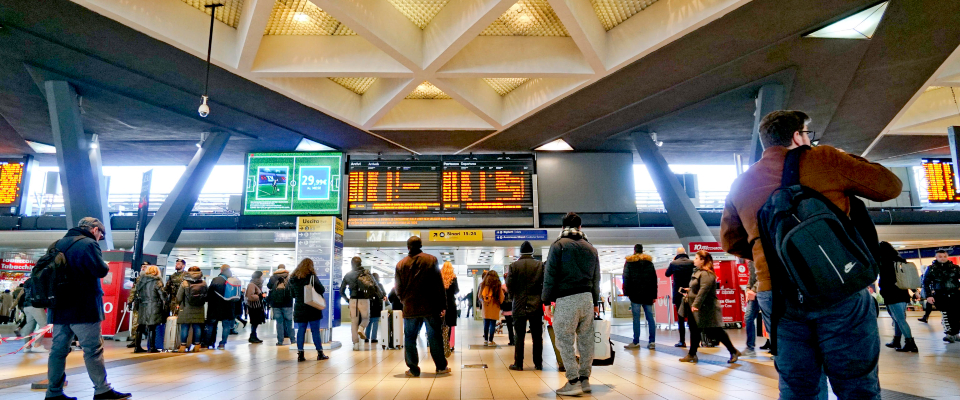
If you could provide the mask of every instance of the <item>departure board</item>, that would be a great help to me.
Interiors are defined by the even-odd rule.
[[[927,183],[928,201],[932,203],[955,203],[960,202],[960,195],[958,197],[953,166],[950,159],[922,159],[922,164]]]
[[[23,158],[0,158],[0,207],[19,207],[21,202],[26,166],[26,160]]]
[[[509,155],[420,156],[416,159],[369,159],[351,157],[348,168],[348,226],[352,228],[365,227],[432,227],[483,226],[524,227],[533,225],[533,202],[532,177],[535,169],[533,154]]]

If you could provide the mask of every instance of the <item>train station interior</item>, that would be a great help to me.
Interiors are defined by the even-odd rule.
[[[0,400],[46,399],[55,324],[24,329],[23,283],[36,280],[48,248],[89,216],[100,220],[98,245],[108,272],[101,279],[103,361],[110,386],[134,399],[518,399],[583,398],[649,400],[855,398],[960,400],[960,340],[946,315],[960,313],[927,301],[927,266],[960,264],[960,2],[934,0],[0,0]],[[898,305],[883,297],[883,271],[865,289],[877,307],[879,395],[850,395],[835,378],[831,355],[811,354],[830,378],[817,396],[793,393],[783,384],[787,361],[769,350],[770,329],[755,312],[753,262],[724,243],[739,179],[772,153],[764,138],[764,117],[778,110],[800,110],[809,118],[796,133],[817,151],[832,147],[863,163],[878,163],[903,188],[882,202],[848,189],[843,196],[861,197],[879,240],[889,243],[923,281]],[[575,212],[598,260],[597,351],[588,385],[569,380],[553,327],[562,307],[544,318],[540,366],[530,331],[522,339],[523,365],[516,365],[512,310],[491,311],[479,297],[486,277],[509,283],[512,264],[530,258],[547,264],[570,233],[567,212]],[[236,300],[236,332],[218,347],[216,321],[206,321],[203,346],[180,345],[179,309],[166,307],[154,332],[138,334],[133,289],[153,265],[163,284],[196,266],[207,285],[227,270],[244,290],[262,274],[263,301]],[[358,262],[382,287],[382,297],[398,290],[413,235],[421,239],[423,252],[452,267],[459,293],[449,295],[443,321],[448,373],[431,358],[429,329],[417,331],[415,350],[403,346],[407,319],[387,300],[364,320],[346,299],[345,278]],[[318,339],[307,333],[305,362],[295,336],[285,341],[267,283],[279,270],[292,272],[308,257],[315,264],[315,281],[325,287]],[[742,354],[738,359],[710,335],[694,338],[675,305],[686,303],[668,272],[681,251],[693,258],[701,249],[712,258],[719,329]],[[651,305],[642,312],[624,286],[639,243],[651,264]],[[71,345],[63,395],[99,399],[81,348]],[[873,342],[850,332],[846,352],[861,355]],[[895,316],[904,311],[912,335],[904,343]],[[351,324],[379,323],[358,342]],[[698,362],[682,362],[694,341],[701,342]],[[419,354],[420,376],[410,377],[409,353]],[[877,176],[853,177],[835,171],[854,184],[866,185]],[[869,365],[870,357],[853,356],[853,364]],[[316,360],[319,346],[330,359]],[[214,346],[206,346],[211,322]],[[579,393],[560,393],[573,383]]]

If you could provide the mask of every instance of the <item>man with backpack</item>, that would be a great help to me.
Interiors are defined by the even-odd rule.
[[[354,351],[360,351],[360,339],[367,339],[365,330],[370,321],[370,298],[383,298],[383,295],[378,293],[379,289],[370,272],[362,267],[362,261],[360,257],[351,258],[352,270],[345,275],[342,282],[341,293],[349,304],[351,324],[351,331]],[[349,287],[349,296],[346,294]]]
[[[223,264],[219,275],[212,280],[207,291],[207,300],[208,304],[207,315],[207,345],[212,348],[216,342],[217,324],[221,323],[221,340],[216,350],[224,350],[230,333],[234,326],[236,315],[236,304],[241,301],[240,288],[240,283],[238,279],[233,277],[229,264]]]
[[[880,399],[878,367],[880,343],[878,332],[876,303],[861,282],[876,279],[877,266],[866,243],[877,244],[876,233],[857,195],[879,203],[895,198],[901,193],[902,184],[896,175],[882,166],[829,146],[811,147],[813,132],[808,130],[809,117],[801,111],[775,111],[765,116],[760,125],[760,137],[765,149],[761,159],[735,181],[727,198],[721,224],[722,248],[729,253],[754,262],[758,283],[758,301],[763,312],[772,316],[772,340],[782,399],[827,397],[820,380],[825,373],[839,399]],[[813,209],[824,211],[814,218],[807,212]],[[789,208],[790,204],[801,204],[801,208],[775,213]],[[799,235],[784,235],[799,230]],[[821,229],[812,234],[807,229]],[[812,275],[820,281],[810,281]]]
[[[285,265],[280,264],[277,269],[271,276],[267,284],[268,292],[267,303],[273,308],[272,313],[272,318],[276,321],[277,339],[277,346],[282,346],[285,338],[289,338],[291,344],[295,344],[295,333],[293,329],[293,306],[294,298],[292,289],[288,288],[289,282],[289,272],[285,269]]]
[[[944,342],[954,343],[960,340],[958,336],[960,332],[960,291],[960,267],[949,260],[948,253],[944,250],[938,250],[935,255],[936,259],[926,272],[923,281],[923,288],[927,296],[927,302],[936,306],[942,312],[942,321],[945,333]]]
[[[94,399],[126,399],[132,395],[115,391],[107,381],[107,376],[103,355],[103,341],[101,335],[101,323],[104,319],[103,302],[103,291],[99,280],[109,274],[109,267],[103,259],[98,242],[104,235],[104,226],[97,218],[87,217],[80,220],[77,227],[70,229],[64,237],[55,244],[54,257],[38,262],[31,275],[35,280],[29,298],[33,307],[48,307],[48,319],[53,325],[53,341],[48,361],[48,378],[49,384],[45,399],[76,400],[62,393],[66,377],[65,370],[66,358],[71,350],[71,344],[75,335],[82,349],[87,372],[95,387]]]

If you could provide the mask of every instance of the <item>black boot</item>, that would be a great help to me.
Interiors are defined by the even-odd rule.
[[[914,338],[906,338],[903,347],[895,349],[898,352],[909,352],[918,353],[919,349],[917,347]]]
[[[901,336],[897,335],[899,336],[894,336],[893,340],[889,343],[885,344],[886,347],[896,349],[900,349],[901,347]]]
[[[298,357],[297,361],[299,362],[303,362],[306,361],[304,354],[304,351],[298,351]]]
[[[769,339],[768,339],[764,345],[760,347],[759,348],[759,349],[764,350],[769,350],[771,346],[771,343]]]
[[[329,357],[324,354],[322,350],[318,350],[318,353],[317,360],[320,361],[329,359]]]
[[[141,345],[144,334],[143,332],[142,332],[138,332],[135,339],[134,344],[134,353],[144,353],[148,350],[143,349]],[[139,331],[139,327],[138,330]]]
[[[148,343],[147,344],[148,352],[153,353],[158,353],[161,351],[156,348],[156,328],[152,329],[149,329],[147,336]]]

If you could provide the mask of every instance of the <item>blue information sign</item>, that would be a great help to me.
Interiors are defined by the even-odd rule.
[[[495,241],[508,241],[531,240],[547,240],[547,230],[495,230]]]

